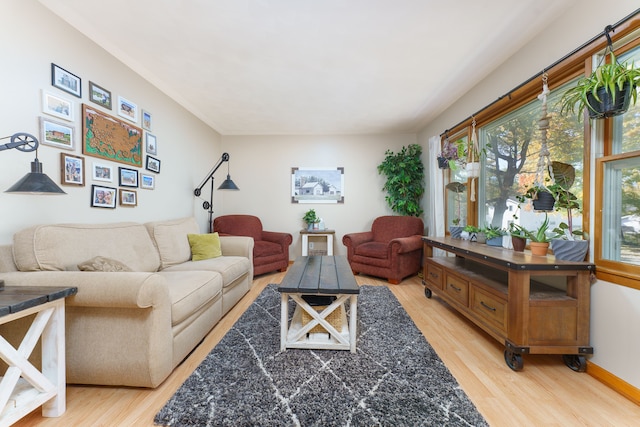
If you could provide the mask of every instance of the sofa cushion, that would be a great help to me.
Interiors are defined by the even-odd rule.
[[[220,239],[218,233],[209,233],[207,234],[189,234],[187,235],[191,251],[191,260],[196,261],[219,257],[222,255]]]
[[[218,272],[222,276],[223,286],[228,286],[236,280],[249,272],[251,268],[251,262],[247,257],[235,256],[221,256],[221,257],[198,261],[190,261],[169,267],[163,271],[171,272],[184,271],[194,271],[198,270]]]
[[[189,261],[191,258],[191,250],[187,236],[189,234],[199,234],[200,232],[198,225],[194,217],[188,217],[174,220],[150,222],[145,224],[151,238],[155,244],[160,255],[161,269],[174,265]]]
[[[127,266],[121,262],[113,259],[99,256],[93,258],[82,263],[78,264],[78,269],[82,271],[89,271],[112,272],[128,272],[133,271]]]
[[[13,239],[13,253],[16,266],[20,271],[53,271],[78,270],[78,264],[97,256],[102,256],[122,262],[134,271],[145,272],[157,271],[161,264],[158,253],[144,225],[137,223],[125,223],[97,224],[59,224],[34,226],[15,233]]]
[[[222,278],[219,273],[211,271],[162,271],[158,273],[166,279],[168,285],[169,295],[171,303],[171,322],[172,326],[178,325],[211,301],[221,297],[222,295]]]

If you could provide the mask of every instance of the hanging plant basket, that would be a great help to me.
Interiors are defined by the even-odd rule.
[[[480,162],[470,162],[466,164],[467,177],[471,178],[475,178],[479,177],[480,173]]]
[[[587,94],[589,117],[592,119],[598,119],[612,117],[623,114],[629,109],[632,93],[635,89],[635,85],[632,86],[629,82],[625,82],[620,90],[616,84],[614,94],[609,92],[607,87],[601,87],[596,91],[597,97],[590,93]]]
[[[554,196],[550,193],[546,191],[539,191],[536,196],[532,201],[534,210],[539,211],[553,211],[555,202]]]
[[[449,160],[443,157],[439,157],[437,158],[438,162],[438,167],[441,169],[449,169]]]

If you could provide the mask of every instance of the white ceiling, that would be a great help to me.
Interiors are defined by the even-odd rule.
[[[440,113],[546,27],[553,18],[576,0],[202,0],[40,0],[40,2],[223,135],[326,134],[365,134],[414,132]]]

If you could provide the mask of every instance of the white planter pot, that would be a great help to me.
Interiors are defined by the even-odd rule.
[[[466,169],[468,178],[479,177],[480,173],[480,163],[478,162],[471,162],[466,164]]]

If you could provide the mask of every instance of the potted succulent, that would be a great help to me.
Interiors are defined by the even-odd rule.
[[[311,230],[319,224],[320,220],[320,219],[317,215],[314,209],[309,209],[302,218],[303,221],[307,224],[308,230]]]
[[[486,244],[492,246],[502,246],[502,238],[506,233],[506,231],[500,227],[496,226],[488,225],[490,226],[485,227],[486,240]]]
[[[609,61],[599,65],[590,76],[586,76],[580,79],[575,86],[567,90],[563,95],[560,101],[561,109],[561,114],[576,113],[580,116],[584,109],[588,109],[589,117],[593,119],[611,117],[625,113],[631,104],[635,105],[637,98],[636,86],[640,78],[640,69],[635,68],[633,60],[620,64],[609,45]]]
[[[575,168],[571,165],[559,162],[552,162],[552,167],[554,175],[555,183],[548,188],[553,192],[556,202],[556,210],[566,209],[567,213],[567,223],[562,222],[553,230],[557,235],[558,238],[552,240],[551,244],[555,257],[560,260],[577,261],[584,261],[588,248],[587,233],[580,230],[573,230],[573,210],[580,209],[580,207],[577,197],[569,190],[575,182]]]
[[[471,225],[465,225],[461,234],[462,239],[472,241],[476,241],[477,239],[477,233],[480,231],[478,227]]]
[[[529,230],[517,224],[513,224],[513,227],[526,236],[530,241],[530,247],[532,255],[542,256],[546,256],[550,243],[553,238],[557,237],[558,234],[548,235],[549,229],[549,221],[547,213],[545,213],[545,220],[534,230]]]
[[[466,189],[466,184],[454,181],[449,183],[445,187],[446,189],[453,192],[455,194],[456,202],[456,217],[452,221],[453,225],[449,227],[450,234],[452,238],[460,238],[463,227],[460,225],[461,221],[461,195]]]
[[[527,235],[523,228],[517,224],[511,222],[509,225],[509,233],[511,237],[512,241],[513,250],[517,252],[523,252],[525,248],[527,239]]]

